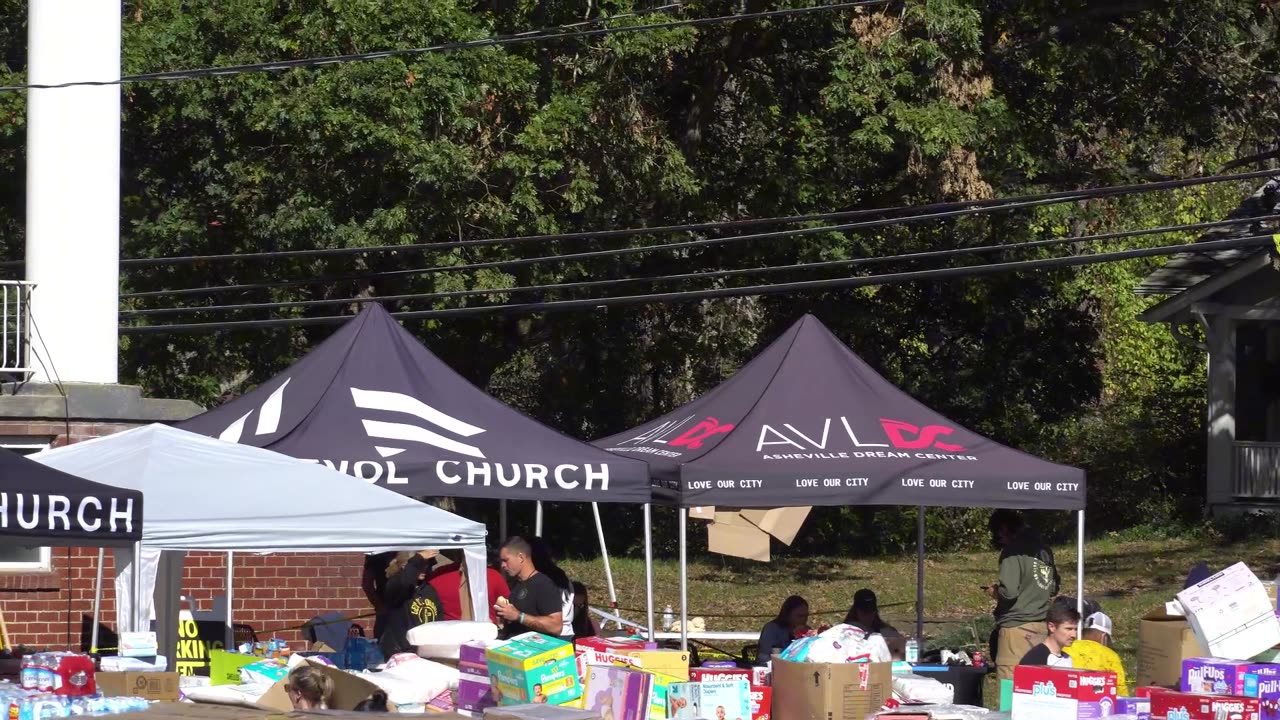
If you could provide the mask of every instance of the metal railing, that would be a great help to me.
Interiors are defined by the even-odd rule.
[[[1280,442],[1260,442],[1238,441],[1233,443],[1233,493],[1236,498],[1257,499],[1280,499]]]

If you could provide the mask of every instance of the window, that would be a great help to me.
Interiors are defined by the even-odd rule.
[[[6,544],[0,544],[0,572],[39,572],[52,570],[51,548],[47,547]],[[33,454],[49,448],[53,438],[0,436],[0,447],[24,456]]]

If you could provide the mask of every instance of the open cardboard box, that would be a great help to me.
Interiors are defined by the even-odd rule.
[[[319,663],[306,661],[312,668],[333,679],[334,689],[329,708],[335,710],[351,710],[379,689],[377,685],[356,675]],[[294,710],[285,688],[288,682],[287,678],[277,682],[258,700],[257,705],[270,709],[287,712]]]

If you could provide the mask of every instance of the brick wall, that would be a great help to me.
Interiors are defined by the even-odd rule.
[[[319,614],[334,611],[356,616],[370,611],[359,585],[364,557],[358,554],[287,554],[265,555],[236,554],[233,611],[235,622],[251,625],[259,632],[296,627]],[[0,574],[0,601],[12,643],[43,649],[79,648],[81,643],[82,623],[91,615],[97,548],[74,548],[54,548],[51,573]],[[182,593],[198,600],[201,610],[211,610],[213,597],[225,594],[225,554],[189,553],[186,560]],[[105,560],[102,617],[104,627],[115,627],[114,556],[108,549]],[[300,634],[292,631],[273,634],[290,641],[301,641]],[[371,620],[360,621],[371,631]]]
[[[299,626],[319,614],[336,611],[353,616],[371,610],[359,586],[364,556],[357,554],[300,554],[254,555],[242,553],[235,556],[234,621],[251,625],[260,632]],[[98,548],[53,548],[51,572],[0,572],[0,604],[12,644],[44,649],[73,649],[81,646],[82,626],[91,615]],[[26,420],[0,420],[0,436],[31,438],[31,442],[48,442],[57,446],[112,434],[134,427],[130,424],[71,421],[70,425],[62,421]],[[186,560],[182,593],[198,600],[202,610],[211,610],[213,597],[225,594],[225,554],[189,553]],[[115,628],[114,571],[113,552],[106,551],[102,616],[104,627]],[[295,631],[275,634],[289,641],[300,641],[300,634]],[[372,622],[366,619],[363,623],[371,636]]]

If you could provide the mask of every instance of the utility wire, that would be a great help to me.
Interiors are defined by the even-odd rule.
[[[356,255],[384,252],[423,252],[461,248],[585,239],[606,239],[631,236],[734,229],[767,225],[827,221],[895,213],[915,214],[958,209],[1004,209],[1008,204],[1042,200],[1065,202],[1189,187],[1209,184],[1280,176],[1280,170],[1264,170],[1241,173],[1214,175],[1173,180],[988,199],[947,202],[922,205],[850,210],[814,214],[630,228],[400,245],[332,248],[160,257],[143,257],[122,259],[121,266],[126,267],[241,261]],[[21,265],[22,261],[0,263],[0,267]]]
[[[970,207],[904,216],[822,226],[637,246],[623,248],[472,263],[368,272],[293,280],[281,280],[214,286],[145,291],[121,294],[121,298],[137,298],[209,294],[339,283],[351,281],[369,281],[397,277],[441,273],[455,273],[489,269],[499,269],[609,257],[617,257],[654,252],[706,247],[754,240],[792,238],[818,234],[882,227],[963,216],[984,214],[1072,201],[1089,197],[1109,196],[1120,191],[1108,189],[1020,201],[1005,201],[1000,204],[974,208]],[[1164,185],[1150,190],[1169,189]],[[1148,190],[1129,190],[1124,192],[1144,192]]]
[[[891,255],[740,269],[707,271],[660,276],[619,278],[503,288],[493,288],[366,297],[351,297],[310,300],[157,308],[120,311],[120,317],[154,316],[222,311],[266,310],[290,307],[310,307],[411,300],[415,301],[609,287],[637,283],[664,283],[677,281],[713,279],[745,275],[841,268],[884,263],[933,259],[1093,242],[1100,242],[1154,235],[1199,231],[1280,220],[1278,214],[1217,221],[1022,242],[957,248]]]
[[[91,86],[111,86],[129,83],[188,80],[282,71],[303,68],[311,68],[441,52],[451,52],[486,47],[514,45],[549,40],[595,37],[687,27],[694,27],[750,20],[772,19],[885,4],[891,0],[859,0],[802,8],[793,8],[671,21],[630,26],[565,31],[566,26],[557,26],[507,35],[499,35],[473,40],[451,42],[422,47],[351,54],[158,72],[123,76],[117,79],[73,81],[53,84],[29,84],[0,86],[0,92],[6,92]],[[657,9],[633,14],[639,16],[653,14]],[[599,18],[597,22],[606,22],[612,18]]]
[[[1262,248],[1274,244],[1280,253],[1280,234],[1266,234],[1232,239],[1133,249],[1094,254],[933,269],[876,275],[676,292],[512,304],[492,305],[436,310],[398,312],[391,315],[403,320],[480,315],[494,313],[533,313],[582,308],[600,308],[624,305],[685,302],[715,298],[753,296],[812,290],[838,289],[906,283],[916,281],[974,277],[1006,272],[1039,270],[1088,265],[1142,258],[1184,254],[1200,254],[1220,250]],[[347,322],[352,316],[331,316],[143,326],[120,326],[120,332],[126,334],[145,334],[257,329],[275,327],[320,325]]]

